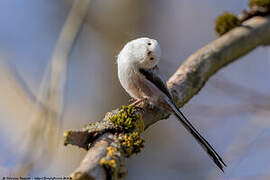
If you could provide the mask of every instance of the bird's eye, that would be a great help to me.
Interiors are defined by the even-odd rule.
[[[150,60],[154,60],[153,56],[152,58],[151,56]]]
[[[149,41],[148,45],[150,46],[151,44]]]

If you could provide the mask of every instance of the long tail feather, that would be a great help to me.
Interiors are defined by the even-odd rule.
[[[222,159],[209,143],[208,143],[206,139],[201,136],[200,134],[186,118],[182,112],[176,107],[174,103],[170,103],[171,107],[173,110],[175,115],[178,119],[184,126],[192,135],[196,140],[203,148],[208,154],[217,166],[224,172],[223,168],[227,166]]]

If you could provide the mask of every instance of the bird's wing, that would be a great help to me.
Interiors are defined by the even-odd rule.
[[[172,110],[178,119],[183,125],[203,148],[208,154],[212,159],[217,166],[223,171],[223,166],[227,166],[226,165],[222,159],[214,149],[207,141],[193,126],[187,119],[184,115],[177,107],[174,103],[171,95],[166,85],[164,80],[160,77],[160,73],[158,72],[158,68],[157,66],[154,68],[149,70],[141,69],[140,68],[140,73],[142,73],[148,81],[149,81],[169,97],[170,101],[171,102],[168,102]]]
[[[172,97],[172,96],[167,87],[164,80],[163,79],[160,75],[159,70],[157,66],[154,67],[154,68],[147,70],[143,69],[139,69],[140,73],[142,73],[145,77],[148,80],[154,84],[159,89],[171,99],[169,100],[173,100]]]

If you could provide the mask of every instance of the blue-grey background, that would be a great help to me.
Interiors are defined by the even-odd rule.
[[[270,66],[269,47],[260,47],[221,70],[209,80],[199,94],[186,104],[182,110],[190,120],[209,141],[227,162],[228,167],[224,174],[218,169],[195,141],[173,117],[155,124],[144,133],[145,147],[142,152],[131,157],[127,162],[128,174],[126,179],[130,180],[145,179],[172,179],[247,180],[252,179],[261,180],[270,178],[270,120],[270,82]],[[248,0],[229,0],[225,1],[211,0],[150,0],[146,1],[120,0],[92,0],[87,17],[79,35],[74,44],[69,60],[64,112],[64,122],[62,130],[81,128],[85,123],[99,121],[106,112],[128,103],[128,96],[120,86],[117,78],[116,67],[116,57],[118,52],[128,40],[146,36],[157,39],[161,45],[163,56],[160,67],[167,79],[187,57],[217,37],[214,31],[214,19],[225,10],[238,14],[247,7]],[[72,4],[73,0],[30,0],[20,1],[0,0],[0,61],[8,63],[30,87],[32,92],[37,93],[42,78],[47,65],[52,56],[61,29],[66,19]],[[1,67],[0,75],[0,175],[7,175],[16,165],[20,149],[17,139],[22,136],[29,117],[29,112],[25,103],[10,84],[6,74],[5,67]],[[58,152],[47,167],[36,167],[29,176],[58,176],[69,175],[79,164],[86,152],[73,146],[64,147],[60,145]],[[46,160],[40,158],[40,163]]]

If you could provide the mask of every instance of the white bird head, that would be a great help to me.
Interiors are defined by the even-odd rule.
[[[118,63],[123,63],[123,62],[131,64],[136,66],[139,68],[149,69],[152,68],[157,65],[160,59],[161,55],[161,50],[159,44],[156,40],[144,37],[143,38],[139,38],[131,41],[126,44],[119,54],[118,59]]]

